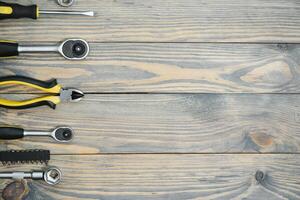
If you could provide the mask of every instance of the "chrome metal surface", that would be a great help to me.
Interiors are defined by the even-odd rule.
[[[51,185],[55,185],[61,182],[62,174],[62,172],[56,167],[48,167],[44,171],[40,171],[22,172],[4,172],[0,173],[0,179],[18,179],[16,180],[24,179],[43,180],[48,184]]]
[[[18,47],[18,52],[21,53],[33,53],[52,52],[56,52],[60,53],[63,57],[69,60],[81,60],[87,57],[89,53],[90,50],[89,45],[85,40],[81,39],[75,39],[68,39],[55,45],[24,45],[20,44]],[[70,55],[70,51],[71,52],[77,51],[72,48],[74,46],[67,45],[65,46],[69,46],[64,48],[64,45],[67,43],[73,43],[78,44],[76,43],[83,45],[84,49],[83,53],[78,55],[73,56],[73,54]]]
[[[59,46],[55,45],[57,46],[52,45],[54,46],[35,46],[23,45],[19,45],[18,48],[18,52],[21,53],[26,53],[43,52],[58,52],[58,50]]]
[[[74,4],[75,0],[57,0],[57,3],[62,6],[64,7],[68,7]]]
[[[93,11],[68,11],[52,10],[40,10],[39,13],[42,14],[48,14],[63,15],[78,15],[89,16],[93,17],[95,15]]]

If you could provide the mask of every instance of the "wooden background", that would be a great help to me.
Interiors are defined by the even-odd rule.
[[[64,175],[62,184],[52,187],[38,181],[14,182],[10,180],[0,181],[1,196],[7,199],[39,199],[43,200],[64,199],[146,200],[151,199],[176,199],[180,200],[203,199],[284,199],[295,200],[300,199],[300,77],[300,2],[296,0],[209,0],[78,0],[72,10],[93,10],[97,12],[96,17],[43,17],[36,22],[28,19],[0,21],[0,39],[14,40],[24,43],[57,42],[67,38],[79,37],[88,40],[91,46],[91,54],[86,60],[70,62],[54,54],[35,54],[0,60],[0,75],[23,75],[45,80],[56,78],[63,86],[79,88],[86,93],[86,98],[79,103],[60,104],[55,112],[45,107],[28,110],[14,110],[0,109],[0,125],[15,125],[30,129],[51,129],[59,125],[67,125],[74,128],[76,135],[71,144],[58,144],[48,139],[28,138],[17,141],[1,141],[0,150],[39,148],[51,149],[52,155],[51,164],[61,168]],[[34,92],[26,88],[6,87],[0,89],[1,97],[14,98],[32,97]],[[24,4],[38,3],[43,9],[60,9],[53,0],[38,1],[20,0]],[[39,165],[23,165],[14,167],[0,167],[1,171],[40,169]],[[22,88],[31,95],[18,94]],[[259,172],[263,173],[263,179],[255,178]]]

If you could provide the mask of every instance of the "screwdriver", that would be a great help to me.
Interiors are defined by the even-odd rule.
[[[90,16],[94,16],[94,12],[90,11],[67,11],[61,10],[63,11],[49,10],[40,10],[37,5],[34,5],[26,6],[18,4],[6,3],[0,1],[0,20],[3,19],[11,19],[28,18],[35,19],[39,18],[40,13],[41,14],[47,14],[66,15],[79,15]]]

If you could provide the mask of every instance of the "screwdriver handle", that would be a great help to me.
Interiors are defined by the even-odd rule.
[[[37,19],[39,15],[39,10],[37,6],[36,5],[24,6],[19,4],[15,4],[2,2],[0,0],[0,20],[3,19],[13,19],[26,18]]]
[[[20,128],[10,127],[0,127],[0,139],[5,140],[10,140],[19,139],[24,137],[24,129]]]
[[[19,47],[18,43],[9,41],[1,41],[0,39],[0,57],[7,57],[18,56],[19,54],[18,49],[18,45]]]

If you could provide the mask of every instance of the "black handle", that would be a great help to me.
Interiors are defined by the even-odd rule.
[[[10,140],[19,139],[24,137],[24,129],[20,128],[8,127],[0,127],[0,139],[5,140]]]
[[[43,81],[27,77],[23,76],[7,76],[5,77],[0,77],[0,82],[13,81],[23,82],[32,84],[33,85],[40,86],[40,87],[49,89],[56,86],[57,85],[57,81],[58,80],[54,79],[47,81]]]
[[[39,14],[38,7],[35,5],[28,6],[24,6],[19,4],[15,4],[9,3],[0,2],[0,19],[13,19],[26,18],[37,19]]]
[[[18,49],[18,45],[19,47],[18,43],[6,41],[1,41],[0,39],[0,57],[7,57],[18,56],[19,54]]]
[[[38,102],[22,106],[9,106],[1,105],[1,104],[0,102],[0,106],[1,108],[14,109],[25,109],[23,110],[27,109],[34,108],[38,107],[47,106],[54,110],[56,109],[56,104],[50,101],[42,101]],[[1,136],[0,138],[1,140]]]

